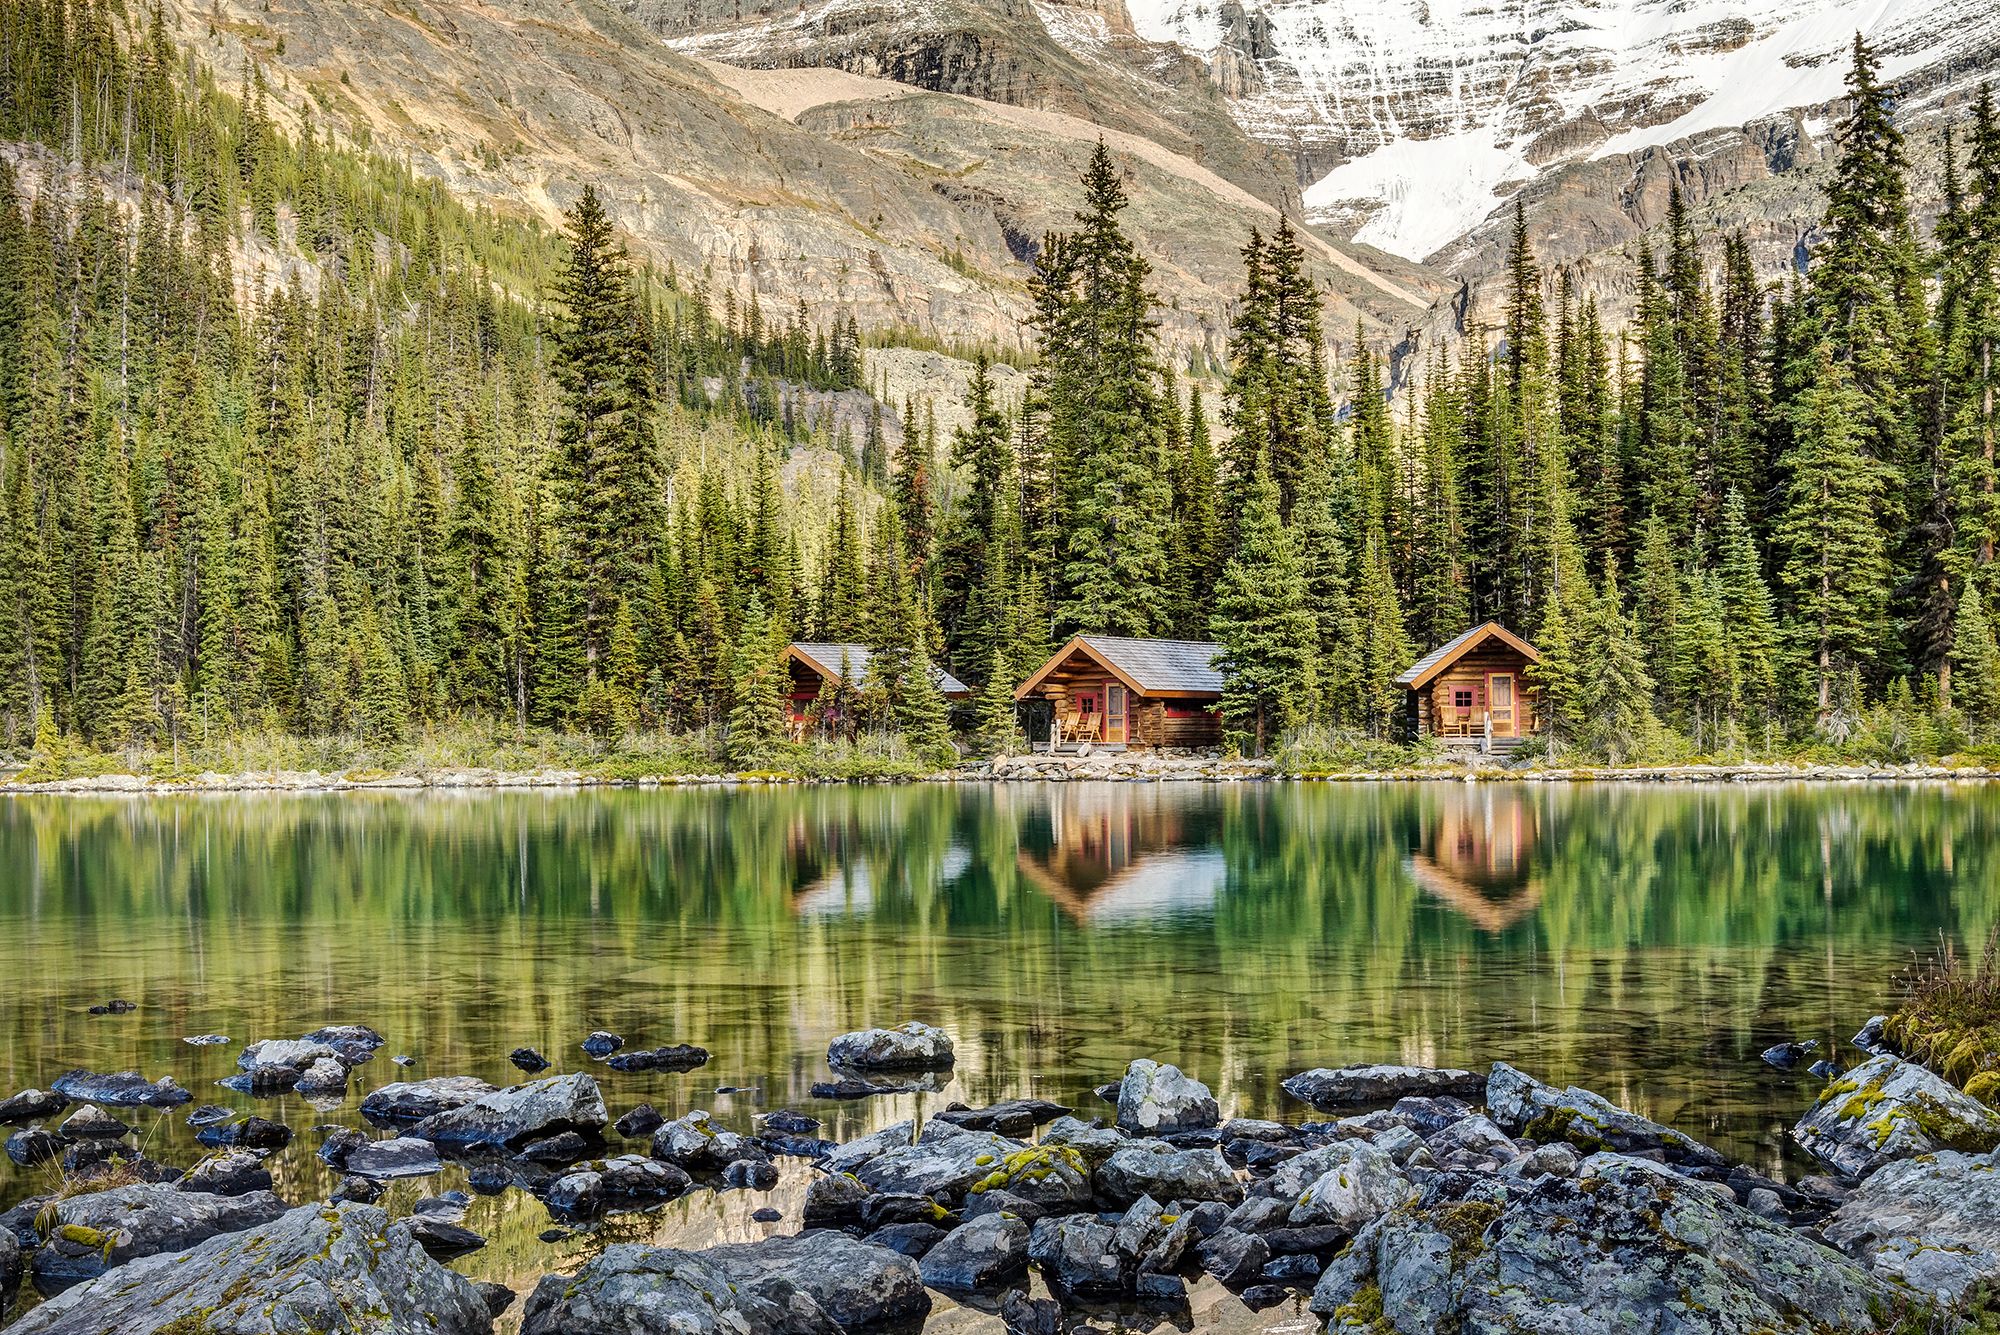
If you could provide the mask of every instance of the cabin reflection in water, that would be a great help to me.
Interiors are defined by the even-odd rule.
[[[1534,856],[1540,828],[1539,810],[1531,798],[1499,785],[1453,786],[1444,788],[1440,802],[1420,815],[1416,844],[1408,858],[1409,871],[1421,889],[1485,931],[1498,933],[1534,912],[1543,894]]]
[[[1046,823],[1033,817],[1023,826],[1016,866],[1023,877],[1073,919],[1100,923],[1209,912],[1225,880],[1225,858],[1202,811],[1163,785],[1067,786],[1054,793],[1045,810]]]

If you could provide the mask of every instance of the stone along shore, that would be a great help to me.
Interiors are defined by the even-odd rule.
[[[1056,1335],[1074,1317],[1111,1306],[1185,1325],[1189,1283],[1205,1271],[1255,1309],[1303,1302],[1329,1331],[1398,1332],[1856,1332],[1884,1330],[2000,1278],[2000,1115],[1883,1046],[1879,1019],[1859,1033],[1860,1063],[1832,1080],[1792,1133],[1824,1171],[1782,1183],[1582,1088],[1554,1088],[1503,1062],[1485,1072],[1384,1065],[1307,1070],[1283,1082],[1307,1114],[1293,1123],[1221,1118],[1211,1091],[1173,1066],[1135,1059],[1095,1115],[1032,1099],[948,1109],[840,1144],[818,1138],[819,1122],[788,1110],[763,1114],[750,1132],[726,1129],[699,1111],[669,1121],[643,1103],[613,1120],[594,1077],[577,1072],[505,1087],[455,1076],[377,1086],[359,1105],[376,1134],[325,1127],[318,1155],[345,1176],[329,1200],[295,1206],[276,1197],[263,1157],[291,1140],[288,1127],[211,1105],[180,1113],[193,1098],[171,1079],[75,1071],[0,1102],[17,1162],[61,1166],[64,1188],[0,1215],[0,1313],[25,1279],[48,1298],[6,1327],[6,1335],[487,1335],[503,1317],[529,1335],[808,1335],[920,1329],[938,1293],[993,1313],[1019,1335]],[[802,1211],[764,1239],[691,1251],[619,1242],[521,1294],[468,1280],[438,1262],[484,1241],[458,1224],[468,1198],[448,1191],[395,1220],[379,1206],[386,1181],[437,1173],[459,1160],[475,1192],[531,1194],[566,1232],[702,1191],[770,1191],[782,1159],[810,1167]],[[947,1033],[918,1023],[841,1036],[830,1047],[827,1098],[936,1087],[955,1056]],[[336,1101],[383,1040],[359,1025],[246,1047],[230,1086],[250,1094],[289,1089]],[[115,1109],[175,1109],[215,1152],[182,1172],[134,1149]],[[708,1057],[690,1045],[634,1052],[600,1032],[584,1051],[623,1070],[689,1070]],[[523,1048],[513,1061],[531,1073],[546,1060]]]

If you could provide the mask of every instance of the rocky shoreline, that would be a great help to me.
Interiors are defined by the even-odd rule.
[[[1329,1331],[1384,1332],[1866,1332],[1916,1318],[1953,1330],[1952,1308],[2000,1279],[2000,1114],[1883,1047],[1879,1019],[1855,1037],[1863,1059],[1831,1080],[1791,1133],[1824,1171],[1782,1182],[1582,1088],[1555,1088],[1504,1062],[1479,1071],[1379,1065],[1303,1070],[1283,1083],[1303,1114],[1293,1122],[1224,1117],[1210,1089],[1170,1064],[1135,1058],[1093,1111],[1032,1099],[947,1108],[843,1143],[822,1139],[815,1119],[780,1109],[733,1129],[696,1110],[670,1121],[644,1103],[615,1116],[587,1072],[500,1087],[463,1075],[376,1085],[358,1105],[373,1133],[320,1125],[319,1157],[344,1176],[327,1200],[293,1205],[274,1194],[264,1157],[292,1140],[291,1128],[204,1104],[170,1078],[74,1071],[0,1101],[15,1162],[60,1167],[63,1187],[0,1214],[0,1313],[25,1283],[45,1297],[5,1328],[6,1335],[403,1335],[485,1335],[518,1315],[522,1334],[836,1335],[921,1329],[937,1295],[994,1314],[1016,1335],[1052,1335],[1109,1308],[1186,1324],[1190,1280],[1209,1275],[1251,1308],[1302,1307]],[[459,1191],[419,1200],[398,1219],[380,1206],[387,1184],[461,1165],[473,1192],[528,1195],[546,1209],[555,1239],[701,1192],[771,1192],[785,1160],[812,1174],[796,1219],[758,1209],[772,1236],[694,1250],[616,1242],[521,1293],[468,1280],[440,1262],[482,1247]],[[245,1046],[228,1085],[239,1092],[308,1091],[330,1108],[384,1045],[372,1028],[337,1025]],[[927,1087],[956,1063],[949,1033],[916,1023],[839,1036],[826,1054],[844,1098]],[[149,1160],[117,1113],[129,1108],[174,1109],[214,1152],[185,1170]],[[627,1053],[617,1034],[594,1033],[585,1050],[624,1069],[691,1069],[708,1056],[690,1045]],[[524,1048],[512,1057],[525,1071],[546,1060]]]
[[[715,788],[873,784],[1024,782],[1207,782],[1345,783],[1350,782],[1612,783],[1678,784],[1797,782],[1830,783],[1985,783],[2000,778],[2000,769],[1936,765],[1704,765],[1625,767],[1511,767],[1493,763],[1301,773],[1282,772],[1267,760],[1234,760],[1191,754],[1058,756],[1031,754],[973,763],[922,777],[884,776],[827,779],[777,772],[678,774],[633,777],[575,769],[502,770],[483,768],[445,768],[396,773],[310,770],[232,773],[206,772],[170,778],[119,774],[30,782],[0,776],[0,794],[167,796],[184,794]]]

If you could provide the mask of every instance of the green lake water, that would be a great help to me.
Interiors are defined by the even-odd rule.
[[[535,1045],[563,1069],[596,1071],[614,1116],[645,1099],[671,1117],[698,1106],[746,1130],[754,1113],[787,1105],[823,1118],[838,1139],[941,1105],[1031,1094],[1108,1114],[1090,1093],[1141,1054],[1173,1061],[1213,1086],[1226,1115],[1308,1118],[1278,1082],[1309,1066],[1385,1060],[1475,1067],[1505,1058],[1546,1079],[1584,1084],[1771,1172],[1794,1171],[1784,1137],[1818,1082],[1761,1066],[1758,1051],[1779,1039],[1817,1037],[1840,1053],[1865,1017],[1885,1007],[1914,952],[1982,942],[2000,914],[2000,787],[1908,785],[1014,785],[108,799],[29,796],[0,800],[0,1097],[78,1066],[176,1076],[195,1096],[286,1120],[301,1135],[273,1165],[281,1195],[310,1200],[335,1182],[312,1155],[316,1124],[353,1122],[360,1092],[393,1079],[465,1072],[513,1083],[510,1050]],[[749,1210],[774,1203],[795,1221],[806,1175],[794,1160],[771,1198],[701,1192],[656,1215],[621,1218],[597,1237],[543,1245],[546,1212],[524,1194],[477,1202],[466,1223],[494,1240],[459,1268],[523,1286],[616,1235],[695,1245],[762,1235]],[[328,1022],[369,1023],[389,1039],[346,1103],[327,1112],[292,1097],[254,1101],[214,1087],[246,1040],[295,1035]],[[960,1057],[942,1092],[833,1105],[808,1098],[833,1034],[907,1018],[946,1026]],[[714,1059],[692,1074],[618,1074],[586,1059],[576,1045],[598,1027],[640,1046],[701,1043]],[[1209,1285],[1194,1294],[1197,1330],[1281,1330],[1299,1325],[1295,1307],[1253,1316]],[[131,1113],[152,1157],[187,1164],[200,1154],[178,1114]],[[0,1161],[0,1206],[46,1189],[48,1176]],[[934,1329],[995,1329],[992,1319],[940,1307]],[[396,1187],[392,1204],[457,1184],[449,1176]],[[130,1015],[89,1015],[88,1006],[117,997],[139,1004]],[[228,1047],[193,1048],[184,1035],[227,1033]]]

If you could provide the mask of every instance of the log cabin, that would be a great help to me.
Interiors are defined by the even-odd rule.
[[[813,706],[826,682],[845,684],[858,692],[865,679],[871,650],[864,644],[816,642],[792,642],[785,648],[784,655],[790,678],[787,701],[791,724],[796,737],[807,726]],[[940,691],[948,701],[961,702],[971,699],[971,689],[947,672],[934,668]],[[829,726],[839,727],[841,720],[827,720]]]
[[[1047,750],[1107,749],[1111,750],[1204,749],[1219,747],[1223,739],[1220,705],[1224,679],[1212,662],[1221,649],[1215,643],[1087,635],[1073,637],[1016,691],[1016,701],[1046,701],[1051,717],[1042,745]]]
[[[1490,621],[1466,631],[1421,658],[1396,679],[1409,695],[1412,730],[1416,737],[1436,737],[1453,746],[1473,747],[1483,751],[1509,751],[1525,738],[1540,733],[1539,690],[1528,681],[1527,667],[1540,661],[1540,652],[1499,623]]]

